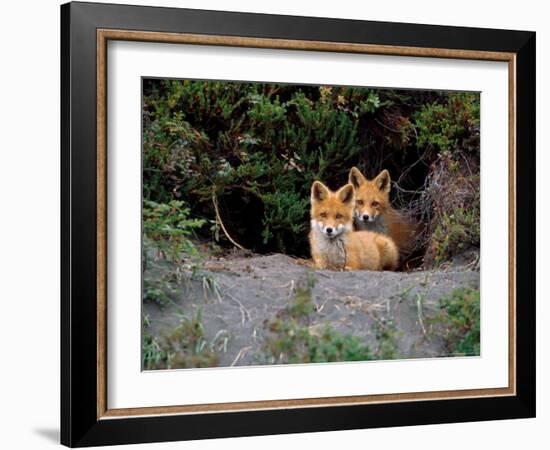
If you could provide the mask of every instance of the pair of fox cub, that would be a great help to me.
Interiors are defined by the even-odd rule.
[[[368,270],[394,270],[399,266],[400,253],[408,252],[414,239],[415,225],[391,207],[389,196],[391,185],[390,173],[385,169],[373,179],[369,180],[354,166],[349,173],[349,183],[334,192],[320,182],[315,180],[311,189],[311,230],[309,236],[311,252],[315,268],[321,269]]]

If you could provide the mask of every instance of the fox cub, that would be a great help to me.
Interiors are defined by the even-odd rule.
[[[400,254],[406,257],[413,251],[418,227],[399,212],[392,208],[389,197],[391,185],[390,173],[386,170],[382,170],[373,180],[369,180],[354,166],[349,173],[349,182],[353,185],[355,192],[354,225],[356,230],[366,230],[378,232],[390,236],[397,246]]]
[[[398,250],[392,239],[384,235],[369,231],[353,231],[353,219],[355,203],[355,192],[352,184],[347,184],[334,193],[320,181],[314,181],[311,190],[311,230],[309,236],[311,252],[315,267],[319,269],[370,270],[394,270],[397,266],[399,258]]]

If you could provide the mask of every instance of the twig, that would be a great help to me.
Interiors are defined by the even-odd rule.
[[[221,294],[225,294],[228,291],[232,290],[235,287],[239,285],[239,283],[236,283],[226,288],[225,289],[223,293]]]
[[[274,286],[274,288],[286,288],[290,286],[292,286],[293,282],[293,280],[290,281],[284,284],[280,285]]]
[[[241,349],[240,350],[233,361],[230,365],[230,366],[234,366],[238,361],[244,354],[247,351],[252,347],[248,346]]]
[[[398,303],[401,303],[402,301],[407,299],[409,293],[415,286],[416,285],[411,285],[403,290],[399,295],[400,299],[399,298]]]
[[[423,321],[422,316],[422,297],[421,295],[417,293],[417,300],[416,302],[418,315],[418,319],[424,336],[428,335],[427,334]]]
[[[290,297],[295,290],[295,282],[293,278],[290,282],[290,284],[288,296]]]
[[[424,163],[424,160],[425,154],[423,154],[419,156],[419,159],[412,164],[403,171],[397,181],[398,184],[400,184],[402,179],[406,176],[408,175],[408,174],[412,169],[414,167],[421,162]]]
[[[414,190],[410,190],[400,187],[397,182],[393,181],[392,184],[394,188],[401,192],[413,194],[418,195],[422,194],[422,193],[424,189],[418,188],[420,189]]]
[[[251,320],[251,316],[249,312],[244,306],[241,302],[232,295],[228,293],[225,294],[233,301],[237,304],[240,310],[242,318],[242,324],[244,324],[247,320]]]
[[[321,313],[329,299],[326,299],[320,306],[316,307],[316,311],[317,313]]]
[[[467,264],[466,265],[467,268],[473,270],[478,270],[479,268],[480,256],[481,255],[477,254],[473,257],[475,258]]]
[[[219,223],[219,224],[228,240],[236,247],[244,251],[249,251],[246,249],[235,241],[229,234],[224,225],[219,212],[218,203],[217,198],[214,192],[212,194],[212,199],[215,211],[217,223]]]
[[[377,119],[375,119],[376,122],[384,128],[394,133],[398,134],[402,133],[399,130],[392,128],[386,125]]]

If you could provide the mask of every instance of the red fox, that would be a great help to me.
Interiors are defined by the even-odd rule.
[[[309,236],[311,252],[315,268],[321,269],[368,270],[396,270],[399,258],[398,250],[392,239],[382,234],[369,231],[353,231],[353,216],[355,201],[355,193],[352,184],[347,184],[334,193],[320,181],[314,181],[311,190],[311,230]]]
[[[378,232],[390,236],[397,246],[400,255],[406,256],[414,250],[414,243],[418,227],[414,223],[392,207],[389,198],[391,184],[390,173],[386,170],[381,171],[373,180],[369,180],[354,166],[349,173],[349,182],[354,186],[355,193],[354,225],[356,230],[366,230]]]

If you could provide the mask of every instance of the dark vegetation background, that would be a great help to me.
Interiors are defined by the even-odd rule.
[[[479,247],[479,94],[451,92],[206,81],[143,79],[143,166],[144,230],[147,238],[177,255],[194,253],[198,242],[215,242],[214,250],[221,252],[233,246],[221,228],[222,222],[231,237],[244,247],[258,253],[279,252],[299,257],[309,257],[308,241],[310,185],[315,180],[321,180],[334,189],[346,183],[350,168],[357,165],[369,179],[383,169],[389,169],[393,182],[392,203],[425,226],[418,242],[416,265],[427,267],[439,266],[470,249]]]

